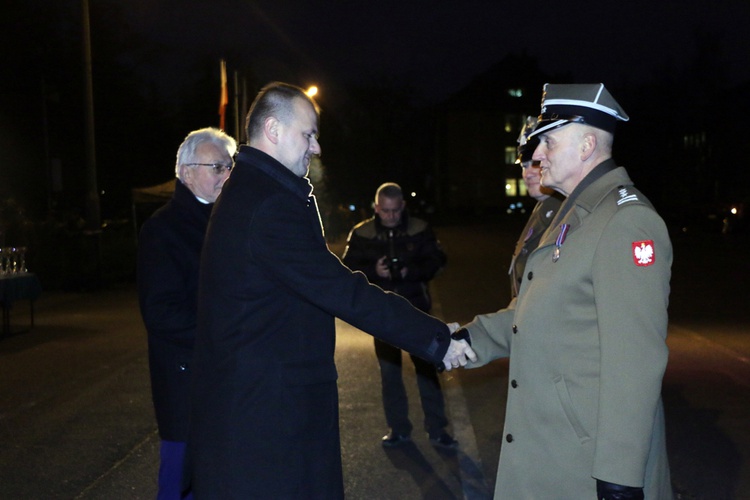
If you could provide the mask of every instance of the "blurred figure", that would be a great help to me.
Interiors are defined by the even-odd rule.
[[[233,165],[232,158],[236,150],[235,140],[218,129],[205,128],[189,133],[178,149],[175,172],[177,178],[173,198],[144,223],[139,235],[137,277],[141,313],[148,333],[149,361],[153,402],[161,441],[158,499],[180,499],[183,464],[188,431],[191,366],[196,324],[198,276],[200,253],[211,210]]]
[[[546,85],[539,121],[530,137],[540,140],[531,159],[541,162],[542,183],[567,197],[538,246],[529,254],[517,297],[507,309],[477,317],[453,336],[468,337],[480,360],[467,366],[480,366],[498,358],[510,356],[507,408],[495,490],[495,499],[551,498],[623,500],[644,499],[657,500],[672,499],[661,394],[662,380],[667,362],[667,309],[672,258],[672,249],[666,226],[649,201],[633,185],[625,169],[617,166],[611,156],[616,122],[629,120],[626,114],[602,84]]]
[[[394,183],[385,183],[377,189],[375,197],[375,216],[358,224],[350,231],[343,261],[350,269],[362,271],[370,282],[386,290],[395,292],[409,300],[414,306],[425,312],[430,312],[431,304],[428,283],[445,264],[446,258],[432,229],[424,220],[409,216],[400,186]],[[387,423],[391,431],[381,439],[383,446],[392,447],[409,442],[412,425],[408,417],[408,401],[402,375],[402,350],[375,338],[375,349],[380,368],[383,402]],[[445,431],[448,421],[445,415],[444,401],[435,366],[411,354],[416,373],[416,377],[424,416],[424,425],[431,443],[437,447],[452,448],[457,447],[457,442]]]
[[[196,498],[311,498],[340,499],[344,496],[338,418],[337,373],[334,358],[336,317],[435,364],[442,363],[448,369],[467,363],[465,358],[476,358],[466,342],[450,339],[451,327],[411,306],[408,301],[368,283],[363,273],[352,273],[328,250],[311,184],[306,177],[312,156],[322,154],[318,138],[319,107],[300,87],[276,82],[263,87],[251,106],[247,120],[248,146],[241,146],[234,169],[211,216],[201,261],[190,431],[188,450],[193,490]]]
[[[523,170],[523,178],[530,196],[534,198],[537,202],[517,242],[510,266],[509,272],[511,291],[511,298],[515,298],[518,294],[525,266],[529,253],[537,247],[543,234],[549,226],[558,210],[564,197],[555,191],[541,185],[541,173],[539,161],[531,161],[534,151],[539,142],[537,138],[528,139],[538,121],[535,117],[528,117],[519,137],[518,156],[515,164],[520,164]]]

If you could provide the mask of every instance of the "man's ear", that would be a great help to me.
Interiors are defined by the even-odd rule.
[[[583,137],[581,143],[581,160],[586,161],[591,157],[596,149],[597,143],[597,136],[593,133],[586,133]]]
[[[269,117],[265,120],[263,129],[265,137],[273,144],[278,144],[281,124],[280,124],[279,120],[274,117]]]
[[[180,167],[180,179],[182,180],[183,184],[188,184],[192,179],[193,173],[193,169],[189,167],[182,165]]]

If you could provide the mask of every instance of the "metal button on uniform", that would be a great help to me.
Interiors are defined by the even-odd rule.
[[[518,332],[518,328],[517,325],[514,324],[512,327],[512,331],[514,335],[515,334]]]
[[[512,434],[507,434],[506,436],[506,440],[509,444],[510,443],[514,440]]]
[[[511,381],[511,385],[513,388],[517,388],[518,386],[518,384],[516,380],[515,379]]]
[[[527,275],[527,279],[530,280],[533,278],[533,272],[530,271]]]

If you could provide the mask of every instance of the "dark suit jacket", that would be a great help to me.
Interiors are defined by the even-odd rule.
[[[351,272],[327,249],[315,200],[308,180],[297,176],[266,154],[244,145],[238,154],[236,165],[214,209],[208,229],[201,267],[191,430],[188,448],[195,498],[343,498],[338,418],[337,374],[334,359],[336,317],[436,364],[442,360],[450,342],[447,326],[412,307],[406,300],[368,283],[363,274]]]
[[[161,439],[186,442],[188,433],[190,365],[195,335],[197,304],[198,272],[201,249],[212,205],[202,204],[180,181],[176,181],[173,199],[155,213],[143,226],[139,234],[137,280],[141,313],[148,333],[149,361],[153,402]]]

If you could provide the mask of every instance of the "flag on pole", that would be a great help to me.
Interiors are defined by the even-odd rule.
[[[220,96],[219,109],[220,123],[219,127],[221,130],[225,130],[225,123],[226,107],[228,103],[227,77],[226,70],[226,61],[221,58],[220,63],[221,93]]]

